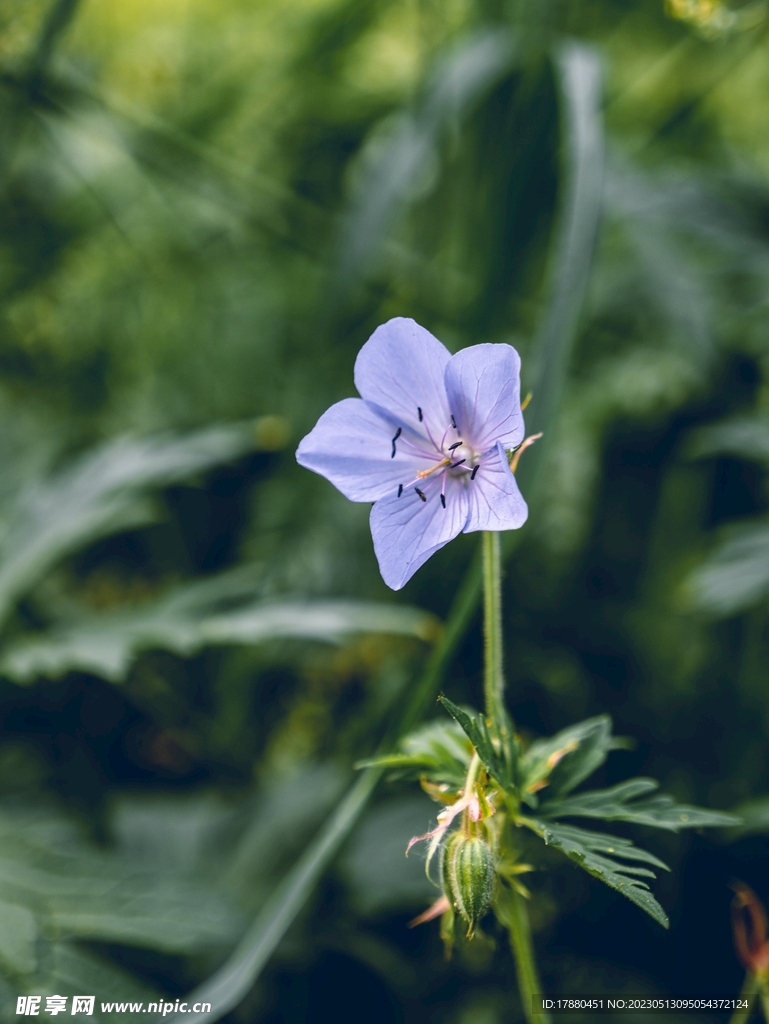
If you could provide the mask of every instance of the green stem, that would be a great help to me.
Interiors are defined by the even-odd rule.
[[[483,537],[484,624],[485,658],[484,689],[486,714],[499,731],[504,727],[504,691],[501,598],[501,563],[499,534],[495,532],[484,532]]]
[[[729,1024],[743,1024],[751,1014],[750,1002],[759,991],[759,981],[756,975],[750,972],[746,972],[745,979],[739,995],[739,1000],[748,1000],[749,1004],[749,1010],[736,1009],[730,1019]]]
[[[547,1024],[549,1017],[546,1013],[533,1013],[533,997],[541,995],[542,990],[536,966],[527,907],[525,899],[513,889],[509,895],[505,920],[509,932],[512,950],[514,955],[519,992],[525,1017],[529,1024]]]
[[[765,1021],[769,1024],[769,984],[764,976],[759,984],[760,998],[762,1011]]]

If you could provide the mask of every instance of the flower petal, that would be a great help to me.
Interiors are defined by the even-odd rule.
[[[520,528],[528,518],[528,507],[518,488],[515,476],[510,469],[506,453],[502,443],[498,441],[493,450],[483,457],[475,479],[468,484],[469,515],[464,532],[473,532],[482,530],[499,531]]]
[[[325,477],[351,501],[375,501],[397,491],[399,484],[406,484],[415,478],[416,472],[431,463],[403,452],[403,446],[396,450],[396,458],[391,457],[393,446],[393,426],[378,412],[361,399],[349,398],[335,404],[322,415],[311,432],[302,439],[296,453],[297,461],[303,466]]]
[[[445,369],[445,384],[451,413],[455,418],[461,435],[480,451],[488,451],[499,439],[505,448],[512,448],[519,444],[524,435],[524,424],[520,404],[520,357],[514,348],[505,344],[480,344],[465,349],[452,356]]]
[[[371,510],[370,522],[375,550],[383,580],[394,590],[401,589],[430,556],[459,534],[465,525],[468,513],[468,491],[463,481],[450,478],[446,480],[446,508],[442,506],[440,499],[440,478],[425,484],[421,489],[427,500],[423,502],[412,486],[404,491],[401,497],[389,496],[377,502]]]
[[[356,360],[354,374],[355,384],[362,398],[376,405],[398,425],[410,427],[421,435],[431,435],[438,445],[450,421],[444,382],[444,369],[452,356],[440,341],[414,321],[406,318],[394,318],[377,328],[361,349]],[[421,408],[423,420],[418,419]]]

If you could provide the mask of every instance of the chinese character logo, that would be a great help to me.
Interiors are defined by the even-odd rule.
[[[56,1015],[62,1012],[66,1012],[67,997],[56,995],[46,997],[46,1002],[45,1013],[52,1015]]]
[[[17,998],[17,1006],[16,1015],[39,1015],[39,1009],[41,1001],[41,996],[21,996]]]
[[[93,1015],[95,999],[95,996],[73,996],[71,1014],[74,1015],[79,1013],[83,1013],[87,1015]]]

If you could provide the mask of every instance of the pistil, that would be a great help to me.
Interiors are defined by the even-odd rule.
[[[450,458],[446,457],[427,470],[421,470],[416,472],[416,477],[421,480],[426,478],[444,467],[449,465],[451,461]]]

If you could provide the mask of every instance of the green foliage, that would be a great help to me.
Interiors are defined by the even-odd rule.
[[[151,649],[163,649],[188,657],[207,646],[244,644],[249,645],[273,639],[288,638],[337,643],[344,637],[357,632],[395,634],[427,639],[436,633],[435,618],[416,609],[369,602],[335,601],[282,601],[246,603],[241,600],[254,590],[253,574],[239,571],[234,575],[173,589],[161,598],[135,610],[86,617],[82,622],[47,631],[41,639],[21,637],[8,646],[0,662],[0,671],[15,682],[28,683],[39,677],[57,678],[73,670],[89,671],[113,682],[123,682],[139,653]],[[212,612],[213,607],[240,597],[240,604],[225,612]]]
[[[639,879],[643,877],[654,878],[654,873],[647,868],[624,864],[614,858],[648,864],[667,870],[667,866],[647,851],[637,848],[630,841],[606,834],[598,833],[563,824],[541,823],[539,834],[546,844],[561,850],[568,857],[589,873],[628,898],[665,928],[669,927],[669,920],[662,908],[649,891],[648,885]]]
[[[735,825],[739,819],[732,815],[719,813],[679,804],[669,795],[660,795],[646,799],[638,799],[660,788],[655,780],[643,778],[631,779],[605,790],[593,790],[563,799],[548,799],[541,808],[539,813],[547,818],[577,817],[582,818],[597,818],[609,821],[626,821],[631,823],[670,830],[676,832],[683,828],[714,827]]]
[[[105,835],[100,794],[135,784],[172,791],[135,818],[134,851],[144,833],[184,847],[222,827],[229,838],[195,868],[207,894],[224,887],[259,923],[211,981],[221,1008],[243,1000],[290,924],[285,977],[342,947],[399,993],[392,927],[382,924],[378,954],[364,957],[378,923],[357,924],[343,897],[324,905],[322,935],[299,911],[358,819],[382,770],[461,788],[472,750],[452,722],[397,740],[397,723],[417,724],[442,685],[455,697],[494,776],[519,785],[520,810],[551,830],[573,815],[674,829],[683,813],[711,825],[717,816],[662,798],[635,781],[588,793],[578,790],[615,744],[604,716],[530,745],[520,758],[464,706],[476,692],[477,652],[458,645],[473,620],[478,580],[459,585],[470,550],[460,539],[419,573],[404,605],[386,604],[370,550],[365,514],[292,465],[290,446],[331,402],[350,393],[353,356],[372,328],[392,314],[413,315],[454,348],[480,341],[512,341],[523,355],[528,429],[546,434],[518,468],[532,516],[525,532],[507,539],[508,693],[524,734],[612,708],[642,741],[636,771],[672,777],[688,799],[740,803],[765,788],[766,540],[766,300],[768,276],[766,33],[724,3],[688,5],[690,24],[667,17],[661,0],[580,7],[447,3],[294,3],[82,4],[0,2],[0,498],[1,661],[8,709],[7,728],[31,735],[44,751],[57,791]],[[145,992],[143,969],[108,934],[43,942],[51,990]],[[396,745],[400,753],[378,760],[323,827],[338,786],[312,788],[314,758],[354,759]],[[0,955],[10,993],[31,946],[25,908],[1,913]],[[157,985],[193,986],[217,965],[191,945],[172,966],[156,960]],[[205,780],[233,803],[214,812],[176,792]],[[285,454],[252,433],[254,418],[281,416]],[[137,725],[109,733],[110,680]],[[500,988],[478,1012],[507,1019],[511,994]],[[471,1007],[486,982],[477,964],[463,974]],[[419,983],[445,969],[424,962],[407,998],[424,1003]],[[249,832],[234,869],[226,854],[240,827]],[[549,972],[567,992],[567,957]],[[258,991],[242,1016],[267,1013]],[[248,487],[224,501],[233,474]],[[437,639],[424,665],[425,646],[397,638]],[[760,831],[760,801],[744,826]],[[33,804],[51,785],[38,779]]]
[[[590,790],[568,795],[600,767],[611,750],[626,745],[612,737],[611,719],[605,715],[576,724],[551,738],[534,741],[520,758],[515,744],[505,744],[513,764],[508,772],[500,753],[503,743],[492,738],[483,716],[463,710],[442,696],[441,703],[466,733],[492,780],[492,788],[483,794],[481,806],[496,807],[498,816],[509,812],[513,824],[533,830],[547,845],[555,847],[589,873],[628,898],[667,929],[668,918],[641,878],[655,878],[650,868],[623,864],[621,860],[650,865],[669,870],[662,861],[628,840],[562,823],[560,818],[596,818],[676,831],[687,828],[735,826],[740,822],[735,816],[680,804],[668,795],[647,796],[659,787],[652,779],[632,779],[605,790]],[[521,803],[538,809],[536,818],[519,812]],[[502,873],[509,874],[510,866],[502,849]],[[428,781],[437,782],[424,762]],[[520,786],[512,781],[520,777]]]
[[[144,947],[166,953],[187,954],[216,949],[231,943],[243,929],[243,919],[230,901],[201,882],[181,877],[172,865],[144,867],[115,852],[106,853],[85,842],[65,819],[47,807],[31,808],[6,800],[0,813],[0,831],[3,852],[0,861],[0,901],[4,910],[0,935],[0,969],[5,980],[2,995],[4,1016],[13,1015],[16,1001],[10,990],[34,993],[81,994],[85,991],[115,992],[114,999],[142,1001],[154,997],[151,989],[130,980],[121,971],[80,946],[82,940]]]
[[[476,712],[463,710],[441,694],[440,701],[443,706],[464,731],[490,775],[504,788],[510,787],[513,783],[515,767],[514,759],[514,748],[511,742],[500,741],[498,750],[483,715]]]
[[[234,426],[211,428],[183,438],[117,439],[80,458],[74,465],[30,484],[21,491],[4,511],[0,568],[0,616],[5,617],[14,603],[63,557],[103,536],[151,521],[154,511],[147,501],[147,492],[151,489],[169,485],[244,454],[258,445],[253,423]]]
[[[426,771],[437,784],[459,789],[463,785],[472,753],[472,746],[460,724],[434,720],[418,730],[403,737],[399,744],[401,752],[381,756],[360,762],[358,767],[378,767],[386,769],[394,769],[393,778],[417,778]]]

